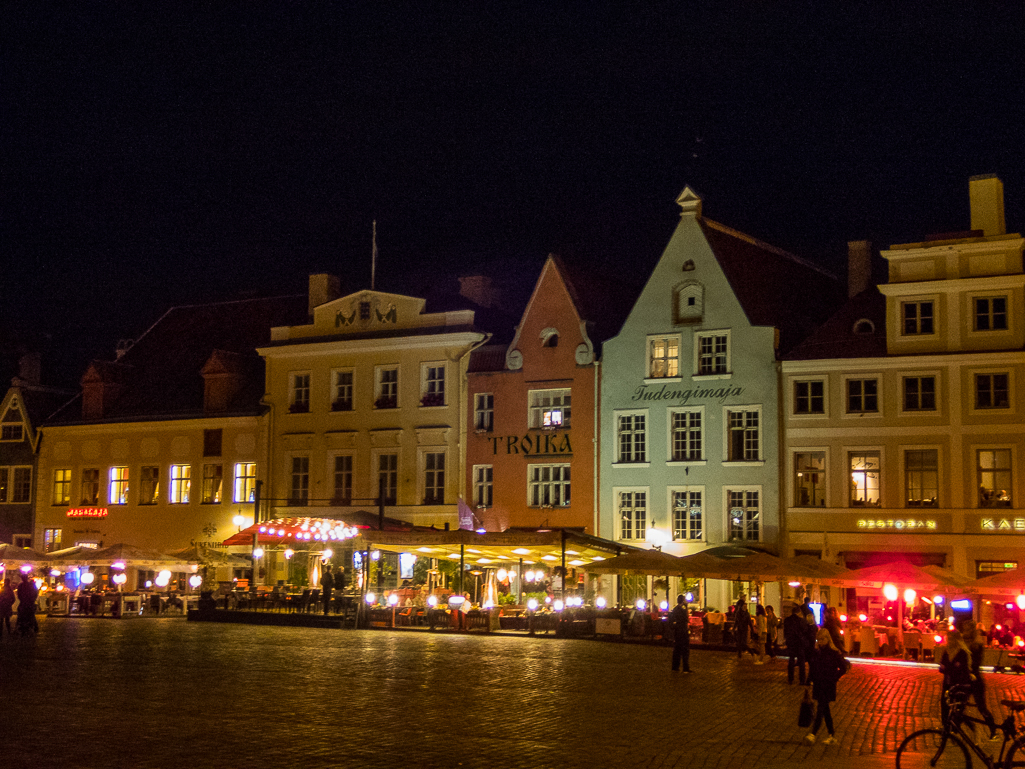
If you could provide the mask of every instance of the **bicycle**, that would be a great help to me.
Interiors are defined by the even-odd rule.
[[[920,767],[939,767],[947,769],[972,767],[972,752],[976,755],[988,769],[1009,769],[1013,767],[1025,768],[1025,734],[1019,737],[1014,715],[1010,715],[1000,724],[996,726],[998,733],[1002,735],[1000,749],[996,756],[992,756],[976,743],[974,736],[975,725],[986,725],[984,720],[965,714],[970,689],[966,686],[954,686],[944,694],[949,711],[942,728],[929,728],[916,731],[906,737],[896,751],[896,769],[916,769]],[[1002,700],[1000,704],[1013,713],[1025,712],[1025,702]],[[971,727],[971,735],[965,728],[965,724]]]

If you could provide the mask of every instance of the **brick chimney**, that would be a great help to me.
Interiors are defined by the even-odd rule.
[[[848,289],[848,297],[852,298],[871,286],[872,276],[872,246],[870,241],[850,241],[848,245],[848,273],[847,277]]]
[[[93,361],[80,381],[82,388],[82,418],[88,420],[101,419],[108,415],[112,406],[120,396],[130,367],[123,364],[103,361]]]
[[[204,412],[209,414],[225,412],[229,409],[235,397],[241,389],[246,366],[242,356],[237,353],[214,349],[200,373],[204,380]]]
[[[309,275],[309,299],[308,308],[309,316],[313,318],[314,308],[341,297],[341,284],[340,277],[324,273]]]
[[[1003,188],[1001,180],[994,174],[970,176],[969,189],[971,216],[971,230],[981,230],[986,237],[1006,234]]]

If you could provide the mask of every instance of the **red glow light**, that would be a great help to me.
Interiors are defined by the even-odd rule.
[[[841,614],[840,617],[840,621],[843,622],[847,622],[848,618],[846,614]]]
[[[108,513],[107,508],[70,508],[66,514],[68,518],[98,518],[107,517]]]

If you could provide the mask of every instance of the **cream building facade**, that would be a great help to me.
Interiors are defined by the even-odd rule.
[[[888,265],[888,282],[877,289],[868,285],[868,244],[852,244],[852,295],[845,307],[781,363],[783,403],[783,477],[781,485],[787,555],[811,552],[854,568],[903,557],[918,563],[943,565],[971,578],[1025,563],[1025,280],[1022,235],[1005,233],[1002,183],[988,175],[970,180],[971,230],[895,246],[881,252]]]
[[[488,338],[474,327],[474,311],[427,312],[425,299],[368,290],[337,298],[338,279],[327,275],[310,276],[310,324],[273,328],[270,343],[257,350],[266,361],[267,463],[271,469],[264,492],[266,517],[320,516],[344,519],[359,511],[375,513],[379,489],[383,488],[387,515],[419,525],[458,526],[457,502],[465,493],[464,457],[468,413],[466,375],[470,352]]]

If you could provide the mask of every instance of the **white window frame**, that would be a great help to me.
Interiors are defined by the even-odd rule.
[[[916,510],[932,510],[941,507],[941,494],[943,490],[943,448],[938,445],[903,445],[898,448],[900,452],[900,481],[902,493],[902,508]],[[911,472],[908,467],[908,452],[923,452],[931,451],[936,453],[936,505],[909,505],[909,485]],[[924,470],[915,472],[928,472]]]
[[[914,371],[900,373],[899,395],[900,413],[908,415],[937,415],[941,413],[941,399],[943,387],[943,380],[938,371]],[[930,377],[933,381],[933,408],[929,409],[921,408],[907,408],[906,393],[906,380],[920,380]],[[921,403],[921,387],[919,387],[918,397]]]
[[[829,412],[828,405],[828,381],[826,377],[794,377],[791,382],[791,413],[794,418],[821,418],[827,416]],[[801,385],[808,385],[807,396],[809,411],[798,411],[798,391]],[[816,384],[821,385],[821,411],[812,410],[812,405],[815,397],[812,393],[812,387]]]
[[[434,361],[432,362],[423,362],[421,366],[420,403],[421,407],[443,407],[447,405],[446,385],[447,381],[447,367],[445,361]],[[428,405],[424,401],[430,398],[435,398],[440,395],[441,403],[432,403]],[[440,370],[440,378],[437,377]]]
[[[109,468],[108,475],[108,498],[110,506],[119,506],[128,504],[130,474],[128,466],[114,466]]]
[[[32,500],[32,465],[11,465],[0,467],[0,475],[4,476],[0,484],[0,504],[30,504]],[[28,479],[27,484],[23,484],[26,491],[25,498],[18,496],[19,485],[17,479],[19,471],[28,472]]]
[[[614,487],[613,492],[613,508],[615,512],[614,535],[616,540],[634,542],[646,540],[650,518],[649,514],[650,504],[650,487]],[[637,494],[644,494],[643,506],[638,504]],[[628,494],[630,502],[628,507],[623,506]],[[639,509],[642,515],[639,519],[636,513]],[[629,518],[626,517],[629,509]]]
[[[566,463],[527,464],[527,506],[531,508],[557,508],[568,507],[571,502],[571,465]]]
[[[671,486],[667,488],[667,503],[673,540],[680,542],[702,542],[707,540],[707,520],[706,509],[707,499],[704,485],[692,485],[688,486]],[[699,511],[697,519],[700,535],[694,536],[694,495],[698,495],[701,503],[696,507]],[[684,513],[676,507],[676,494],[687,494],[687,505]],[[682,531],[685,536],[679,536]],[[681,516],[683,519],[681,527]]]
[[[474,398],[474,428],[476,432],[487,433],[494,431],[494,394],[489,392],[487,393],[475,393]]]
[[[732,342],[730,329],[720,329],[718,330],[709,330],[695,331],[693,342],[693,380],[704,380],[727,379],[732,378]],[[719,338],[724,336],[726,345],[725,356],[725,370],[706,373],[701,373],[701,344],[703,339]],[[713,358],[719,355],[713,351]]]
[[[423,504],[438,505],[445,503],[448,464],[447,459],[447,451],[439,447],[419,449],[419,497]],[[441,459],[441,467],[437,467],[437,459],[440,455]],[[432,461],[431,457],[436,457]],[[434,467],[429,466],[433,463]]]
[[[494,466],[490,464],[484,465],[474,465],[472,470],[473,486],[473,501],[475,506],[479,509],[486,509],[492,507],[494,503],[494,491],[493,482]]]
[[[25,440],[25,431],[23,422],[20,421],[16,422],[6,422],[0,423],[0,442],[21,442]],[[17,428],[17,434],[7,437],[4,433],[9,429],[13,430],[13,428]]]
[[[1015,395],[1014,386],[1014,371],[1012,367],[1003,368],[971,370],[970,374],[971,378],[970,412],[974,414],[1008,414],[1014,412]],[[1005,405],[980,406],[978,398],[979,392],[979,377],[990,377],[991,386],[989,391],[993,392],[991,379],[995,376],[1005,376],[1007,385]]]
[[[355,455],[351,452],[338,452],[329,455],[328,475],[331,480],[331,499],[333,505],[351,505],[354,497],[355,472],[356,468]],[[348,470],[339,469],[339,459],[348,459]],[[345,479],[347,479],[348,495],[344,494]],[[339,481],[343,480],[341,492]]]
[[[883,377],[878,374],[865,374],[861,375],[850,375],[843,378],[843,415],[847,417],[861,418],[882,416],[884,407],[883,388]],[[876,402],[876,410],[872,411],[864,410],[865,395],[864,390],[864,382],[874,381],[876,388],[875,396]],[[860,382],[862,391],[860,396],[862,403],[862,410],[852,411],[850,407],[850,388],[852,382]]]
[[[331,369],[331,411],[355,411],[355,369],[351,367]],[[340,383],[340,377],[347,374],[350,380],[347,385]],[[346,404],[349,408],[343,408]]]
[[[309,413],[311,406],[312,384],[311,371],[291,371],[289,375],[289,413]]]
[[[1015,482],[1015,470],[1017,460],[1015,447],[1005,444],[997,444],[993,445],[971,445],[971,454],[974,466],[973,475],[975,486],[977,490],[973,506],[982,509],[1012,509],[1015,505],[1016,495],[1014,486]],[[980,493],[983,487],[982,482],[981,452],[1007,452],[1009,459],[1006,471],[1009,476],[1006,490],[1011,496],[1006,505],[995,504],[989,505],[983,505]],[[996,487],[1000,484],[993,483],[993,491],[996,495]],[[990,472],[1006,472],[1002,469]]]
[[[829,481],[830,453],[827,447],[793,447],[789,454],[791,488],[788,497],[791,501],[791,508],[822,509],[828,505],[829,497]],[[798,455],[815,455],[820,453],[823,459],[822,480],[820,485],[822,492],[823,505],[815,505],[813,500],[809,500],[809,504],[802,504],[798,497],[800,487],[798,476],[802,469],[798,464]]]
[[[311,479],[311,472],[310,455],[303,453],[297,453],[288,456],[288,487],[288,505],[293,506],[307,506],[310,501]],[[302,466],[305,459],[305,472]],[[305,477],[305,484],[302,482]]]
[[[665,382],[682,381],[682,333],[668,333],[666,334],[651,334],[646,337],[645,362],[645,379],[655,382]],[[665,342],[666,354],[656,358],[654,351],[654,345],[659,342]],[[655,373],[656,361],[663,362],[666,368],[666,373],[661,375]],[[676,347],[676,356],[670,355],[670,348],[674,343]]]
[[[233,491],[233,501],[236,503],[248,503],[255,501],[256,475],[256,462],[236,462],[234,466]]]
[[[614,466],[631,467],[650,467],[650,450],[649,446],[650,426],[650,417],[648,409],[637,409],[633,410],[614,410],[615,438],[615,461]],[[622,449],[623,426],[621,421],[625,418],[629,418],[634,425],[638,417],[644,419],[642,448],[643,457],[634,459],[634,452],[630,453],[630,458],[625,458]],[[636,446],[636,435],[638,431],[636,426],[631,426],[630,433],[633,437],[631,443]]]
[[[765,425],[761,404],[751,404],[749,405],[735,405],[723,407],[723,463],[732,466],[759,466],[765,463],[763,453],[765,430]],[[757,450],[757,458],[730,459],[730,447],[732,428],[730,417],[731,413],[753,413],[757,414],[758,429]],[[745,431],[750,428],[744,427]]]
[[[374,402],[375,408],[398,408],[400,404],[400,390],[401,378],[398,364],[375,365],[375,395]],[[395,382],[384,382],[385,373],[395,372]],[[385,398],[394,399],[394,405],[380,405]]]
[[[904,297],[899,304],[899,336],[903,338],[912,338],[936,336],[938,324],[938,309],[940,305],[937,297]],[[914,317],[916,331],[907,332],[905,307],[914,306],[919,308]],[[930,317],[931,331],[921,331],[923,316],[920,309],[923,304],[930,304],[931,313]]]
[[[372,453],[371,482],[371,497],[376,500],[380,490],[380,481],[382,472],[388,473],[389,480],[394,480],[394,483],[386,483],[385,496],[385,504],[397,504],[400,490],[400,474],[402,465],[401,454],[397,449],[383,449]],[[395,457],[394,467],[386,470],[381,470],[381,461],[384,456]],[[388,495],[390,490],[395,495]]]
[[[568,429],[571,425],[572,403],[572,388],[546,388],[528,390],[528,425],[530,429]]]
[[[706,464],[706,444],[707,424],[704,406],[696,406],[694,407],[684,407],[670,408],[667,413],[667,466],[702,466]],[[675,427],[676,415],[689,415],[698,414],[700,437],[698,441],[698,458],[679,459],[675,458],[676,431]],[[692,430],[688,423],[685,432],[689,435]],[[688,444],[693,443],[688,437]]]
[[[724,528],[727,541],[744,542],[761,542],[764,534],[765,527],[763,517],[765,509],[765,496],[761,485],[729,485],[723,487],[723,507],[725,515]],[[745,495],[743,510],[748,510],[749,495],[756,492],[758,496],[758,504],[755,524],[758,530],[758,538],[734,538],[733,519],[733,512],[731,504],[731,493],[740,493]],[[750,518],[745,512],[744,519],[744,529],[746,533],[750,526]]]
[[[168,503],[176,505],[179,504],[190,505],[191,489],[191,465],[186,463],[170,465],[169,473],[170,479]]]
[[[992,293],[973,295],[969,296],[969,310],[972,321],[972,332],[978,334],[1002,334],[1010,332],[1013,318],[1013,314],[1011,310],[1012,297],[1008,294]],[[989,308],[985,316],[990,324],[997,315],[993,310],[993,300],[1003,299],[1005,304],[1003,315],[1004,327],[999,327],[979,328],[978,322],[980,315],[976,304],[980,301],[985,301],[989,303]]]
[[[884,501],[885,481],[885,454],[882,447],[876,446],[847,446],[844,451],[846,480],[848,489],[847,506],[852,509],[879,509],[885,507]],[[861,504],[855,504],[854,494],[853,479],[855,473],[863,473],[866,477],[866,487],[868,476],[874,471],[868,468],[856,470],[853,467],[853,457],[876,455],[878,459],[878,467],[875,471],[878,477],[878,502],[871,505],[867,500],[867,490],[866,494],[866,501]]]

